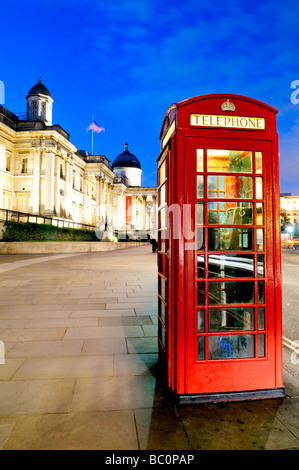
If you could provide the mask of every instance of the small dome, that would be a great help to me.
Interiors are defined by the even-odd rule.
[[[38,83],[30,89],[30,90],[27,97],[33,95],[38,95],[40,94],[45,95],[51,97],[51,95],[49,91],[42,82],[42,79],[40,78]]]
[[[112,168],[127,167],[136,168],[141,169],[141,165],[137,157],[129,152],[128,149],[128,144],[126,143],[125,145],[124,152],[117,156],[112,165]]]

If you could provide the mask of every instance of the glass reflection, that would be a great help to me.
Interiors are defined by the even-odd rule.
[[[263,225],[263,203],[257,203],[256,206],[256,224],[259,225]]]
[[[197,172],[203,172],[203,151],[204,153],[203,149],[197,149]]]
[[[258,303],[263,304],[265,303],[265,285],[264,281],[258,281]]]
[[[257,177],[256,180],[256,199],[262,199],[263,197],[263,179],[261,177]]]
[[[243,225],[251,225],[253,222],[252,216],[252,212],[253,203],[232,202],[234,203],[228,202],[215,201],[211,202],[208,202],[208,224]]]
[[[264,277],[264,255],[257,255],[257,265],[258,277]]]
[[[208,324],[209,332],[215,332],[224,330],[228,331],[241,330],[254,330],[254,308],[246,307],[248,308],[237,308],[209,309],[208,318]]]
[[[265,330],[265,309],[263,307],[259,307],[258,310],[258,330]]]
[[[254,304],[254,281],[230,281],[228,282],[209,282],[208,289],[208,301],[209,305],[224,304]]]
[[[205,358],[205,340],[204,336],[199,336],[198,339],[198,360],[204,360]]]
[[[197,224],[199,225],[203,225],[204,223],[204,203],[202,202],[198,202],[197,205]]]
[[[197,291],[198,305],[205,305],[205,283],[203,282],[198,282],[197,287]]]
[[[230,359],[245,358],[254,357],[254,335],[219,335],[209,337],[208,342],[208,349],[209,359]]]
[[[263,152],[255,152],[255,159],[256,169],[256,173],[262,173],[263,168],[262,153]]]
[[[202,310],[198,310],[198,332],[204,332],[205,330],[205,310],[201,309]]]
[[[208,274],[209,278],[219,278],[254,277],[254,255],[243,255],[234,254],[230,255],[208,255]],[[198,270],[199,268],[200,261],[198,258]]]
[[[258,337],[258,357],[265,357],[265,334],[259,334]]]
[[[204,176],[200,175],[197,175],[197,198],[203,198],[204,196]]]
[[[205,276],[205,270],[204,255],[198,255],[197,258],[197,266],[198,278],[204,278]]]
[[[263,233],[263,229],[257,229],[256,234],[257,232],[257,251],[262,251],[264,250]]]
[[[224,150],[219,150],[207,149],[208,169],[209,172],[225,172],[248,173],[252,173],[252,152],[248,151]]]
[[[236,251],[251,250],[253,249],[253,229],[239,228],[225,228],[221,229],[215,228],[208,228],[208,247],[210,251],[219,250],[223,250],[227,251],[234,250]]]
[[[199,251],[203,251],[204,249],[204,228],[202,227],[198,227],[197,230],[197,250]]]
[[[237,199],[253,199],[253,184],[252,177],[238,176],[227,176],[217,175],[213,176],[209,175],[208,180],[208,198],[214,198]]]

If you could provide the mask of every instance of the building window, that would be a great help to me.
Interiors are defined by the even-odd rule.
[[[73,173],[72,178],[72,188],[75,189],[76,189],[76,178],[75,173]]]
[[[65,178],[65,167],[64,163],[60,163],[60,178],[64,180]]]
[[[10,171],[9,172],[11,171],[11,157],[10,155],[6,155],[6,171]]]
[[[80,177],[80,191],[83,192],[83,177]]]
[[[24,174],[28,172],[28,158],[23,158],[22,160],[21,169],[21,173]]]
[[[18,211],[21,212],[28,213],[29,206],[28,205],[29,200],[28,196],[18,196]]]
[[[37,120],[37,101],[32,101],[31,108],[31,120]]]
[[[42,105],[42,120],[46,120],[46,102],[43,102]]]

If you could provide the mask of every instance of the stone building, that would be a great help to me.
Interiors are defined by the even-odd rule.
[[[86,151],[80,150],[71,143],[69,134],[60,126],[52,123],[52,114],[53,100],[49,91],[41,80],[31,88],[26,98],[27,104],[27,113],[17,115],[0,105],[0,208],[40,215],[92,225],[97,225],[100,229],[107,228],[118,230],[142,230],[153,231],[156,227],[156,187],[141,187],[142,170],[138,158],[130,153],[127,142],[123,152],[115,158],[112,164],[104,155],[91,155]]]

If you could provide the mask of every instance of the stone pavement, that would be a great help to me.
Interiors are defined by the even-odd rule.
[[[157,282],[156,255],[151,253],[151,248],[145,246],[112,252],[65,255],[1,257],[0,272],[0,339],[5,345],[5,364],[0,366],[0,449],[8,450],[27,449],[54,449],[149,450],[278,449],[299,449],[299,383],[285,370],[286,399],[223,404],[176,406],[170,401],[157,372]]]

